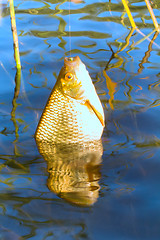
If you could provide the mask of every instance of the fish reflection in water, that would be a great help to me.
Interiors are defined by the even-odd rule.
[[[47,167],[49,175],[47,183],[48,188],[55,193],[60,197],[66,200],[71,203],[81,206],[89,206],[94,204],[97,200],[99,196],[99,192],[100,186],[98,182],[101,176],[100,171],[100,166],[102,161],[102,157],[103,149],[101,140],[97,141],[94,141],[83,144],[60,144],[56,145],[48,142],[42,141],[37,141],[37,145],[40,153],[47,162]]]

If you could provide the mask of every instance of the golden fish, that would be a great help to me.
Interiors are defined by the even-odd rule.
[[[40,153],[47,162],[47,170],[49,174],[48,178],[47,183],[48,188],[60,197],[65,200],[73,204],[81,206],[88,206],[92,205],[98,200],[99,194],[100,186],[98,182],[101,177],[100,170],[100,166],[102,161],[102,157],[103,149],[101,140],[97,141],[89,142],[82,144],[60,144],[56,145],[46,141],[47,142],[38,141],[37,144]]]
[[[104,125],[104,114],[102,106],[91,79],[85,66],[81,61],[79,57],[78,56],[74,57],[64,58],[64,65],[61,70],[55,85],[52,91],[42,115],[37,128],[35,136],[36,140],[41,141],[47,141],[58,144],[61,143],[74,143],[78,142],[81,143],[100,139],[103,131]]]

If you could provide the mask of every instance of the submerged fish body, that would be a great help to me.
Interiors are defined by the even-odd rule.
[[[81,61],[78,56],[73,58],[64,58],[64,65],[61,70],[56,83],[52,91],[42,115],[37,128],[35,136],[36,140],[40,141],[44,141],[53,142],[57,144],[62,143],[74,143],[78,142],[81,143],[100,139],[103,131],[104,125],[104,114],[102,106],[91,79],[85,66]]]

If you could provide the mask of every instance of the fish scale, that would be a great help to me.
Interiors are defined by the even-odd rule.
[[[94,112],[90,110],[84,105],[75,100],[65,96],[58,90],[54,90],[51,95],[49,99],[45,109],[43,113],[39,124],[36,133],[36,140],[45,140],[54,142],[59,143],[72,143],[88,141],[99,139],[100,137],[99,129],[102,128],[101,124]],[[94,125],[94,128],[91,127]],[[88,123],[89,120],[89,125]]]
[[[74,58],[65,58],[64,63],[65,63],[61,70],[58,78],[49,98],[38,125],[35,136],[36,141],[46,141],[51,142],[57,144],[66,143],[64,144],[73,143],[82,143],[96,140],[100,139],[103,131],[104,125],[104,116],[103,109],[91,79],[84,65],[78,57]]]

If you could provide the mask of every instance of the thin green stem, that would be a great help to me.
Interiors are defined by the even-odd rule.
[[[14,56],[16,63],[16,65],[17,69],[21,69],[20,55],[19,52],[18,38],[17,33],[16,23],[15,16],[14,4],[13,0],[9,0],[10,4],[10,8],[11,24],[12,32],[13,36],[14,48]]]

